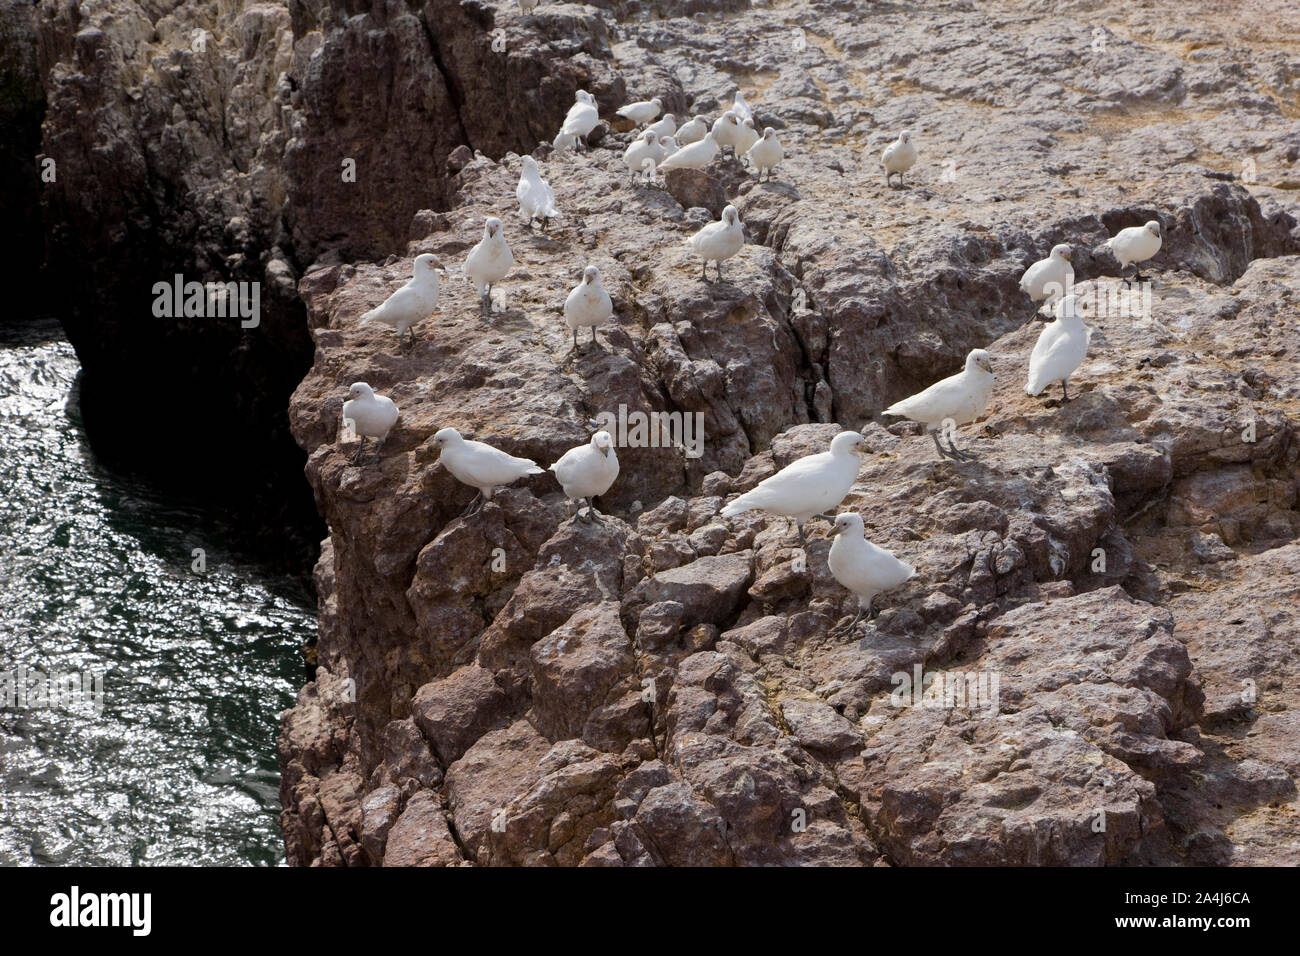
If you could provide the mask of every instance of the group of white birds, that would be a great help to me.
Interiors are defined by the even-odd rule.
[[[773,169],[785,159],[785,152],[774,128],[769,126],[759,133],[750,107],[738,89],[731,107],[723,112],[711,126],[703,115],[696,115],[679,127],[674,114],[665,114],[661,119],[662,101],[658,98],[631,103],[619,109],[617,114],[637,126],[646,127],[624,152],[624,160],[634,180],[643,173],[652,182],[656,172],[677,169],[703,169],[729,148],[736,158],[745,157],[761,181],[771,179]],[[567,121],[554,145],[562,149],[571,145],[566,136],[580,128]],[[580,101],[570,110],[570,118],[583,107]]]
[[[720,513],[725,519],[753,510],[794,519],[802,543],[804,523],[817,516],[833,523],[828,565],[834,579],[859,598],[859,610],[846,629],[875,614],[875,596],[903,584],[916,573],[911,566],[866,539],[863,519],[855,513],[834,514],[855,482],[867,443],[863,435],[848,430],[837,435],[827,451],[798,459],[727,504]],[[737,90],[733,104],[711,125],[698,114],[678,128],[673,114],[663,115],[660,98],[630,103],[616,112],[642,129],[622,156],[631,175],[652,181],[656,171],[705,167],[725,150],[747,158],[762,181],[785,158],[784,150],[772,126],[759,135],[744,95]],[[1056,316],[1042,331],[1031,353],[1026,392],[1033,397],[1059,381],[1064,402],[1069,401],[1068,380],[1085,360],[1091,334],[1079,312],[1070,245],[1060,244],[1024,272],[1019,285],[1034,306],[1033,320],[1046,305]],[[969,352],[962,370],[885,409],[883,414],[922,423],[940,456],[965,462],[975,455],[954,445],[955,430],[985,415],[993,393],[992,355],[982,348]],[[485,443],[464,438],[455,428],[443,428],[432,437],[444,467],[459,481],[479,491],[463,515],[474,515],[498,488],[543,471],[533,460],[513,456]],[[588,443],[572,448],[550,467],[579,521],[601,521],[593,500],[609,491],[620,471],[614,441],[608,431],[596,430]],[[435,257],[426,253],[415,258],[413,279],[362,318],[394,327],[401,343],[415,343],[413,325],[432,314],[438,302],[440,265]],[[344,426],[362,439],[352,462],[360,462],[368,438],[376,439],[375,458],[398,418],[397,406],[365,383],[355,383],[343,408]],[[487,312],[493,288],[516,265],[499,218],[487,218],[483,236],[466,257],[462,272],[477,286],[481,307]],[[596,266],[588,265],[562,308],[577,351],[579,329],[587,326],[597,347],[596,328],[613,317],[613,304]],[[740,253],[745,233],[736,206],[727,205],[719,218],[685,240],[702,260],[705,281],[712,261],[721,280],[722,262]],[[559,214],[553,191],[532,156],[524,156],[516,194],[522,215],[545,228]],[[1159,252],[1163,237],[1159,222],[1121,230],[1106,244],[1123,269],[1134,265],[1133,280],[1144,281],[1139,265]],[[580,89],[552,146],[557,150],[580,148],[600,120],[595,98]],[[903,130],[879,158],[889,186],[897,175],[899,188],[920,155],[910,130]],[[519,0],[526,14],[537,0]]]

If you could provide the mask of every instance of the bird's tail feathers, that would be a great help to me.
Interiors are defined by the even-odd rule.
[[[720,515],[725,518],[733,517],[747,511],[751,510],[752,506],[748,493],[740,496],[728,504],[721,510]]]

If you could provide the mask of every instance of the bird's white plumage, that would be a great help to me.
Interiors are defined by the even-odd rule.
[[[493,217],[486,220],[483,238],[472,248],[465,261],[462,271],[476,284],[480,297],[486,295],[488,286],[494,284],[506,276],[516,263],[504,237],[502,225],[499,219]]]
[[[860,468],[860,454],[866,444],[863,436],[855,432],[841,432],[832,442],[829,451],[806,456],[791,463],[727,505],[721,512],[722,517],[730,517],[752,509],[795,518],[800,527],[809,517],[836,508],[849,492]]]
[[[631,103],[624,106],[617,110],[617,114],[631,121],[639,126],[650,122],[658,116],[662,107],[662,102],[660,98],[656,97],[650,100]]]
[[[1122,229],[1106,243],[1122,267],[1142,262],[1155,256],[1162,246],[1161,225],[1155,220],[1146,222],[1143,226]]]
[[[760,174],[769,171],[783,161],[785,155],[783,147],[776,135],[775,130],[771,127],[767,127],[764,131],[762,138],[752,145],[745,154],[748,158],[756,171]]]
[[[881,155],[881,164],[888,174],[899,173],[904,173],[912,168],[918,158],[918,151],[912,139],[911,130],[905,130],[900,133],[899,138],[888,146]]]
[[[738,213],[734,206],[728,205],[724,210],[719,221],[707,224],[694,235],[686,240],[698,255],[702,257],[706,263],[711,261],[720,262],[735,256],[744,245],[744,232]]]
[[[661,119],[647,127],[647,131],[651,132],[655,135],[656,139],[663,136],[670,136],[675,134],[677,129],[674,114],[669,113],[664,115]]]
[[[728,110],[714,123],[711,132],[714,140],[720,148],[730,147],[740,152],[739,147],[744,138],[741,125],[732,111]]]
[[[1031,396],[1038,396],[1050,385],[1057,382],[1065,383],[1086,358],[1089,341],[1089,332],[1078,313],[1076,296],[1070,295],[1058,302],[1056,308],[1057,318],[1043,329],[1031,353],[1026,391]]]
[[[571,449],[550,467],[565,494],[570,500],[587,499],[605,494],[619,475],[619,464],[612,438],[606,430],[596,431],[588,443]]]
[[[1074,281],[1074,271],[1070,260],[1071,250],[1067,244],[1058,244],[1052,248],[1047,258],[1037,261],[1027,268],[1020,282],[1020,288],[1036,303],[1046,300],[1052,304],[1059,302],[1062,297],[1070,292]]]
[[[884,414],[901,416],[925,424],[929,432],[951,419],[956,426],[969,423],[984,414],[991,398],[994,381],[989,354],[985,350],[975,349],[968,354],[963,371],[937,382],[921,392],[894,404],[885,410]]]
[[[400,339],[414,324],[430,316],[436,307],[439,295],[439,277],[436,257],[430,254],[423,254],[415,258],[412,278],[401,288],[388,297],[381,305],[361,315],[363,321],[379,322],[397,330]]]
[[[659,165],[660,170],[667,170],[677,168],[688,168],[701,169],[705,167],[717,156],[719,151],[718,146],[710,132],[702,139],[689,145],[683,146],[676,152],[664,159]]]
[[[847,513],[836,516],[834,538],[828,556],[828,565],[832,574],[840,584],[859,598],[859,604],[864,610],[870,608],[875,596],[903,584],[915,574],[914,569],[888,551],[865,539],[863,520],[857,513]]]
[[[585,91],[579,89],[575,94],[575,103],[571,106],[561,127],[560,133],[579,139],[583,139],[592,132],[599,121],[599,114],[593,97]]]
[[[521,13],[526,15],[532,13],[538,5],[538,0],[518,0],[519,9]]]
[[[710,129],[709,125],[702,117],[697,115],[679,128],[675,135],[678,143],[683,147],[702,140]]]
[[[559,214],[555,204],[554,192],[550,186],[543,178],[535,160],[530,156],[524,156],[522,162],[521,175],[516,192],[522,214],[530,220],[557,218]]]
[[[465,484],[478,489],[484,497],[490,499],[494,488],[509,484],[522,477],[543,472],[532,460],[512,456],[483,442],[464,439],[455,428],[443,428],[434,435],[434,443],[440,450],[440,461],[455,478]]]
[[[664,158],[664,151],[652,132],[645,131],[642,135],[633,141],[624,152],[624,161],[633,175],[644,173],[646,160],[651,160],[657,168]]]
[[[367,383],[353,383],[349,391],[349,399],[343,403],[342,416],[345,423],[350,422],[355,435],[365,438],[384,439],[397,421],[399,413],[396,404],[388,397],[376,394]]]
[[[761,134],[756,130],[753,119],[746,119],[741,122],[739,127],[740,137],[740,141],[737,146],[737,154],[740,155],[746,153],[761,138]]]
[[[603,286],[598,267],[588,266],[584,271],[583,280],[571,291],[566,299],[564,310],[565,321],[569,328],[576,330],[585,327],[595,327],[609,320],[613,314],[613,307],[611,298]]]
[[[738,89],[735,94],[733,104],[730,109],[736,117],[738,121],[742,122],[747,119],[753,119],[752,111],[745,99],[742,92]]]

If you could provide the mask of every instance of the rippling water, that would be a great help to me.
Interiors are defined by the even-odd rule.
[[[170,502],[147,486],[102,471],[83,439],[75,382],[79,368],[74,352],[53,323],[0,331],[0,691],[0,864],[274,864],[282,860],[275,739],[279,712],[290,705],[303,673],[299,648],[315,631],[314,611],[303,585],[222,550],[220,524],[197,508]],[[53,708],[40,699],[37,673],[71,676],[82,698],[61,697]],[[195,549],[204,549],[205,571],[194,571]],[[102,708],[96,706],[95,677],[102,675]],[[14,686],[12,703],[5,700],[5,675]],[[158,435],[159,454],[166,451],[166,435]],[[26,700],[17,684],[25,676]]]

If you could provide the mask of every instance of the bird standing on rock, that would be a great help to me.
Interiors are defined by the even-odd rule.
[[[974,459],[974,454],[956,449],[953,433],[956,427],[973,421],[984,414],[991,398],[994,381],[989,353],[982,349],[975,349],[968,354],[963,371],[938,382],[919,393],[896,403],[884,410],[883,414],[899,416],[925,424],[941,457],[963,460]],[[941,446],[936,429],[945,430],[948,438],[948,449]]]
[[[516,191],[521,211],[528,219],[530,230],[534,219],[542,219],[542,230],[545,231],[550,219],[558,217],[553,190],[542,177],[536,161],[530,156],[523,156],[521,176]]]
[[[720,152],[711,132],[702,139],[689,145],[683,146],[674,153],[666,157],[659,165],[659,169],[663,171],[680,168],[701,169],[705,168]]]
[[[362,314],[361,320],[365,322],[379,322],[396,329],[399,337],[399,348],[405,344],[405,336],[409,335],[409,344],[413,346],[415,341],[412,325],[430,316],[437,304],[439,295],[438,259],[430,254],[421,254],[414,261],[412,278],[403,287],[392,294],[379,307]]]
[[[765,171],[770,181],[771,172],[785,157],[783,146],[777,138],[775,131],[772,127],[767,127],[764,131],[762,138],[752,145],[747,152],[746,156],[754,167],[759,181],[763,182],[763,175]]]
[[[757,131],[753,119],[746,119],[741,122],[739,127],[740,137],[740,141],[736,148],[737,157],[743,155],[756,143],[760,140],[761,134]]]
[[[573,346],[575,353],[578,349],[577,330],[582,327],[591,327],[592,343],[599,347],[595,327],[609,320],[613,314],[613,307],[611,298],[603,286],[598,267],[587,265],[582,281],[569,293],[564,306],[565,323],[573,330]]]
[[[653,133],[647,130],[631,143],[624,152],[624,161],[628,167],[635,183],[636,178],[644,172],[653,175],[653,169],[658,167],[664,157],[663,149]],[[646,167],[647,159],[653,163],[653,167]]]
[[[860,455],[868,448],[865,437],[858,432],[844,431],[832,440],[829,451],[802,457],[761,482],[756,487],[733,500],[722,509],[721,514],[724,518],[755,510],[794,518],[801,541],[803,524],[810,518],[838,507],[853,485],[861,465]]]
[[[882,153],[880,162],[886,173],[886,179],[887,185],[892,185],[890,181],[895,172],[899,177],[899,188],[903,186],[904,173],[911,169],[918,159],[918,151],[912,140],[912,132],[908,130],[903,130],[896,141],[890,144]]]
[[[735,116],[738,122],[742,123],[746,120],[753,119],[752,111],[745,99],[741,90],[737,89],[734,98],[733,104],[730,110]]]
[[[707,282],[707,263],[713,260],[716,264],[718,279],[722,279],[721,262],[734,256],[740,251],[744,243],[744,232],[736,207],[729,205],[724,208],[720,221],[707,224],[694,235],[685,240],[703,260],[703,269],[702,278]]]
[[[1069,295],[1056,304],[1056,319],[1043,329],[1031,353],[1026,393],[1031,396],[1038,396],[1051,384],[1059,381],[1062,386],[1062,403],[1069,402],[1068,379],[1085,360],[1091,333],[1077,312],[1077,296]]]
[[[737,157],[741,153],[738,148],[744,139],[741,125],[732,111],[728,110],[714,123],[711,131],[714,140],[721,149],[730,148]]]
[[[496,487],[507,485],[524,476],[544,473],[532,460],[510,455],[482,442],[464,439],[456,429],[448,427],[440,430],[434,435],[433,442],[440,452],[439,459],[447,470],[459,481],[477,489],[479,493],[462,514],[464,518],[476,513],[490,500]]]
[[[1038,316],[1038,304],[1046,300],[1049,305],[1054,305],[1072,289],[1074,281],[1071,246],[1059,243],[1051,248],[1048,258],[1037,261],[1027,268],[1020,281],[1020,289],[1027,294],[1035,305],[1035,311],[1030,321]]]
[[[662,107],[662,99],[655,97],[650,100],[637,102],[626,105],[617,110],[617,114],[629,120],[638,126],[651,122],[659,115]]]
[[[699,141],[710,131],[710,127],[703,117],[696,115],[691,120],[679,127],[675,134],[678,143],[683,147]]]
[[[489,310],[492,287],[508,274],[516,263],[504,237],[501,221],[494,216],[486,220],[483,237],[471,250],[464,263],[463,271],[476,285],[479,295],[481,309],[485,313]]]
[[[835,580],[859,598],[859,611],[846,628],[831,631],[850,633],[865,616],[869,620],[875,617],[874,598],[879,594],[899,586],[914,576],[915,570],[888,551],[865,539],[863,519],[856,513],[847,512],[836,516],[824,514],[818,516],[832,520],[834,526],[830,534],[834,538],[828,557],[828,566]]]
[[[664,115],[661,119],[647,127],[647,131],[653,132],[657,139],[663,136],[670,136],[675,134],[677,129],[674,114],[669,113]]]
[[[1152,220],[1139,227],[1131,227],[1123,229],[1104,244],[1114,255],[1123,270],[1132,264],[1135,270],[1132,279],[1124,279],[1127,285],[1133,281],[1144,282],[1149,279],[1141,275],[1139,264],[1155,256],[1162,247],[1162,230],[1159,222]]]
[[[343,424],[362,439],[351,461],[356,464],[362,458],[367,437],[379,440],[374,452],[374,460],[378,459],[385,439],[398,419],[399,412],[394,402],[386,396],[377,395],[367,383],[359,382],[350,387],[348,400],[344,402],[342,412]]]
[[[607,430],[596,431],[588,443],[569,450],[550,467],[566,496],[574,506],[574,517],[579,521],[600,523],[601,519],[591,499],[606,493],[618,476],[619,464],[612,437]],[[587,507],[586,517],[581,513],[580,505],[585,500]]]
[[[575,102],[570,108],[563,123],[557,140],[572,145],[585,144],[585,140],[599,122],[599,116],[595,98],[584,90],[578,90],[575,94]]]

